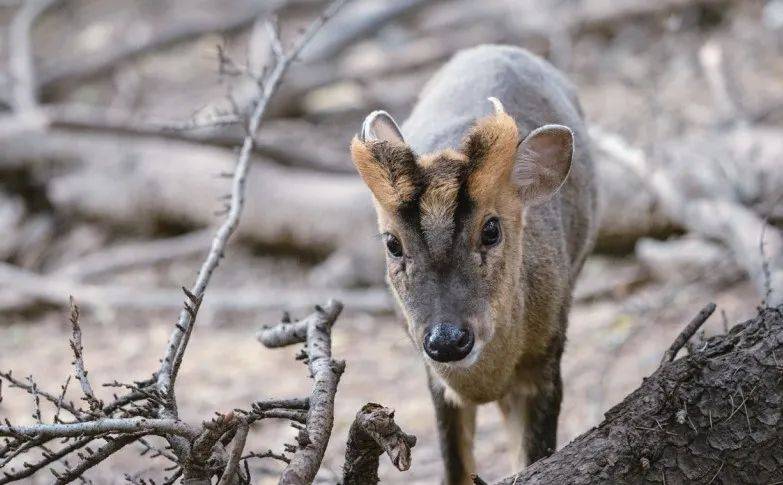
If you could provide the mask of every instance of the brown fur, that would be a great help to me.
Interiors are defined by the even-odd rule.
[[[426,358],[448,485],[468,483],[474,464],[470,451],[476,404],[497,401],[502,408],[518,464],[527,464],[553,452],[562,391],[560,364],[573,285],[594,238],[597,218],[594,175],[581,112],[571,86],[552,66],[519,49],[488,45],[459,54],[429,82],[410,117],[399,131],[387,113],[377,111],[366,119],[363,140],[354,139],[351,150],[354,163],[375,198],[380,231],[401,241],[403,256],[387,255],[387,279],[405,317],[409,334],[415,346],[421,348],[428,327],[447,322],[471,329],[477,343],[460,361],[442,362]],[[495,244],[481,244],[482,229],[490,218],[498,218],[503,237]],[[495,115],[487,116],[487,97],[494,97]],[[375,129],[377,120],[395,130]]]
[[[510,174],[513,169],[518,143],[518,132],[516,124],[512,118],[504,113],[499,113],[478,121],[473,129],[464,141],[462,150],[474,165],[473,169],[469,178],[469,191],[472,198],[480,203],[485,202],[496,194],[498,186],[510,184]]]
[[[363,143],[356,137],[352,140],[351,149],[352,157],[358,171],[372,192],[378,203],[388,211],[393,211],[414,198],[417,190],[416,172],[411,165],[415,162],[415,157],[408,146],[382,141]]]

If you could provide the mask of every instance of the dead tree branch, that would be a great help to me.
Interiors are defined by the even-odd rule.
[[[358,412],[349,432],[346,451],[345,462],[343,469],[343,485],[365,485],[376,484],[379,480],[378,475],[379,457],[385,452],[389,457],[392,463],[398,470],[403,471],[409,469],[411,462],[411,449],[416,445],[416,437],[403,432],[394,420],[394,411],[374,403],[368,403]]]
[[[0,436],[9,436],[48,439],[67,437],[96,436],[111,433],[130,433],[143,431],[164,436],[169,434],[192,439],[196,434],[195,428],[181,421],[169,419],[141,418],[103,418],[90,421],[71,423],[38,424],[32,425],[12,425],[8,423],[0,426]]]
[[[79,309],[71,296],[70,299],[70,321],[72,328],[72,338],[69,343],[74,355],[74,359],[73,363],[76,377],[80,383],[82,390],[92,412],[100,412],[103,404],[95,395],[89,380],[83,357],[83,349],[79,319]]]
[[[342,303],[331,299],[324,307],[316,307],[316,311],[303,320],[306,324],[305,335],[288,332],[289,323],[282,323],[274,327],[265,329],[260,337],[262,343],[270,342],[279,346],[286,342],[290,344],[305,342],[309,369],[314,381],[309,403],[306,426],[300,433],[297,439],[299,447],[281,475],[280,484],[307,484],[312,482],[319,468],[331,434],[334,416],[334,399],[341,374],[344,370],[345,365],[343,361],[333,360],[331,356],[331,328],[342,309]]]
[[[211,241],[212,233],[208,230],[197,230],[187,234],[164,239],[119,245],[97,252],[71,262],[55,271],[56,276],[66,279],[72,279],[78,282],[97,276],[121,271],[136,267],[152,265],[187,257],[202,252],[207,244]]]
[[[14,291],[52,305],[63,306],[66,302],[63,295],[71,293],[79,295],[81,307],[93,309],[108,308],[131,310],[176,310],[180,308],[182,292],[168,288],[158,288],[140,289],[136,287],[120,285],[80,283],[73,279],[63,278],[58,275],[40,275],[0,261],[0,286],[7,287],[13,285]],[[298,309],[310,307],[313,301],[325,301],[331,296],[344,302],[355,310],[376,313],[390,312],[393,308],[388,292],[382,288],[347,290],[304,289],[292,290],[268,287],[251,286],[232,289],[211,289],[208,299],[210,307],[216,311],[252,311]],[[133,294],[134,298],[128,298],[128,294]]]
[[[707,174],[698,171],[725,171],[727,166],[711,160],[707,163],[673,164],[662,165],[660,160],[650,160],[643,151],[630,146],[620,137],[594,128],[591,132],[593,141],[598,149],[633,173],[654,198],[660,211],[671,221],[690,232],[704,238],[719,241],[730,249],[739,266],[748,274],[758,289],[760,294],[764,294],[768,279],[765,267],[769,269],[772,293],[768,303],[773,306],[783,303],[783,234],[774,229],[764,231],[765,221],[749,208],[742,205],[730,184],[720,186],[714,183],[704,187],[702,191],[693,190],[694,179],[708,179]],[[770,249],[771,260],[767,263],[758,250],[759,237],[765,233],[765,246]],[[757,172],[766,176],[768,170],[771,177],[780,171],[762,165]],[[746,131],[737,130],[731,136],[740,139],[749,137]],[[683,149],[677,158],[684,158],[688,151]],[[747,172],[748,166],[741,169]]]
[[[664,354],[661,361],[661,365],[673,361],[678,352],[715,311],[716,307],[715,303],[709,303],[690,321]]]
[[[192,301],[193,307],[186,306],[181,312],[178,323],[170,338],[160,369],[157,374],[157,385],[160,392],[174,402],[173,385],[178,370],[177,355],[182,355],[196,318],[198,307],[209,283],[212,273],[217,267],[230,237],[236,229],[244,205],[246,178],[250,165],[250,155],[255,142],[255,137],[269,101],[282,81],[283,76],[291,64],[324,23],[340,9],[347,0],[335,0],[324,12],[321,16],[312,23],[289,53],[278,50],[274,68],[267,78],[263,80],[263,88],[247,124],[247,134],[244,140],[234,173],[228,216],[217,232],[211,246],[210,251],[199,272],[198,278],[188,294]],[[272,42],[279,45],[280,41],[278,37],[274,37]]]
[[[210,484],[215,476],[220,476],[220,484],[246,483],[250,480],[239,468],[250,421],[273,417],[307,422],[299,437],[299,447],[286,472],[312,479],[318,469],[332,428],[335,391],[345,363],[332,359],[330,330],[343,305],[331,300],[324,309],[317,308],[318,318],[311,318],[306,340],[310,371],[314,379],[313,394],[308,400],[270,401],[256,403],[252,412],[238,418],[234,413],[223,414],[198,426],[179,421],[174,389],[177,371],[183,359],[205,291],[241,216],[252,149],[259,126],[267,105],[289,66],[317,31],[347,0],[335,0],[311,25],[289,53],[285,53],[275,31],[272,41],[275,46],[276,64],[267,77],[256,80],[264,85],[245,127],[247,131],[234,171],[228,215],[213,238],[209,253],[191,290],[183,288],[187,301],[168,343],[160,368],[151,379],[131,384],[112,383],[108,386],[127,388],[128,392],[105,404],[96,397],[85,367],[78,307],[71,302],[72,339],[70,343],[74,356],[74,369],[90,409],[84,410],[40,390],[33,380],[19,386],[34,397],[36,424],[16,425],[7,420],[0,427],[0,436],[6,439],[0,451],[0,460],[9,463],[34,450],[42,451],[43,458],[23,463],[25,470],[17,474],[12,467],[1,483],[13,481],[62,460],[66,465],[64,472],[52,471],[59,483],[69,483],[125,446],[151,434],[165,438],[171,448],[170,458],[176,461],[174,479],[180,476],[185,484]],[[60,409],[72,411],[76,421],[45,423],[40,418],[40,395]],[[47,448],[48,442],[58,438],[74,438],[78,441],[53,452]],[[91,439],[103,439],[106,443],[95,452],[87,447]],[[64,459],[72,452],[79,456],[79,462],[71,468]],[[18,270],[4,263],[2,267],[12,274]],[[10,373],[0,375],[15,385]],[[52,295],[57,292],[50,286],[43,291]],[[82,447],[88,449],[86,455],[79,452]],[[231,453],[224,451],[230,444]]]
[[[228,9],[217,14],[205,15],[199,11],[190,16],[183,11],[175,23],[166,23],[163,29],[148,37],[139,39],[127,45],[116,46],[90,56],[81,56],[78,60],[70,59],[60,59],[42,67],[38,82],[39,89],[46,91],[58,85],[81,81],[105,72],[123,62],[157,50],[172,46],[210,33],[235,31],[252,24],[258,17],[263,17],[285,5],[285,1],[277,1],[270,2],[237,2],[236,8]]]

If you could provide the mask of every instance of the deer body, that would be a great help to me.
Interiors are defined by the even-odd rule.
[[[371,113],[351,147],[354,163],[372,192],[387,251],[387,278],[407,322],[408,332],[415,345],[424,351],[436,413],[448,484],[467,483],[475,467],[471,454],[476,404],[498,402],[510,432],[516,466],[523,466],[553,452],[562,391],[560,364],[574,282],[593,243],[597,223],[595,184],[586,131],[574,89],[554,67],[521,49],[504,46],[482,46],[459,53],[430,80],[401,131],[386,112]]]

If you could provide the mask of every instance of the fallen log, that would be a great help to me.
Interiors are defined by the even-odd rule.
[[[605,414],[605,420],[551,456],[535,463],[522,472],[499,481],[501,485],[567,483],[575,485],[601,483],[644,483],[677,484],[686,483],[735,484],[779,483],[783,478],[783,418],[780,404],[783,400],[783,307],[760,309],[758,316],[734,327],[726,334],[708,338],[697,352],[672,362],[666,362],[636,390]]]
[[[717,239],[742,258],[741,265],[763,288],[765,275],[758,245],[764,216],[772,211],[783,182],[783,174],[777,166],[783,145],[776,130],[760,127],[752,129],[740,128],[723,133],[712,133],[670,142],[660,148],[667,156],[655,166],[646,156],[617,137],[599,130],[593,131],[603,208],[598,241],[598,248],[628,251],[640,237],[664,237],[676,231],[690,230],[710,239]],[[46,160],[80,166],[46,181],[51,202],[63,214],[78,215],[140,230],[161,221],[201,227],[212,224],[214,211],[221,208],[217,199],[226,192],[227,182],[218,176],[231,168],[232,153],[226,149],[154,136],[122,136],[115,132],[51,129],[45,132],[31,131],[0,137],[0,166],[13,168],[33,160]],[[334,255],[314,276],[316,282],[331,281],[346,286],[381,282],[382,276],[382,254],[374,238],[376,227],[370,196],[356,175],[284,167],[258,158],[249,175],[255,189],[248,194],[248,212],[238,233],[270,247],[294,248],[322,257]],[[767,233],[766,248],[774,280],[781,246],[778,231],[771,227]],[[728,232],[719,226],[718,215],[741,212],[748,223]],[[665,174],[668,188],[664,192],[649,185],[648,171]],[[687,212],[664,202],[668,199],[700,203]],[[716,200],[733,208],[717,213]]]
[[[781,199],[779,187],[783,186],[779,157],[783,150],[783,141],[768,129],[739,127],[724,133],[716,132],[689,138],[662,147],[662,155],[656,159],[648,158],[645,153],[630,146],[617,136],[594,129],[591,134],[596,147],[605,162],[621,164],[627,171],[623,181],[616,177],[602,179],[605,199],[603,220],[625,219],[622,214],[631,202],[639,199],[627,187],[638,187],[646,199],[652,196],[654,213],[674,226],[704,238],[718,241],[728,248],[739,265],[749,276],[765,299],[772,305],[783,303],[783,234],[774,227],[767,227],[767,221],[749,207],[752,200],[765,200],[770,207]]]
[[[69,294],[79,295],[81,305],[92,310],[116,310],[171,311],[182,307],[182,291],[175,288],[141,288],[127,285],[83,283],[56,275],[40,275],[0,261],[0,311],[16,309],[28,305],[32,301],[61,306],[67,304]],[[372,313],[385,313],[393,311],[393,304],[387,291],[382,288],[336,290],[320,288],[305,288],[287,289],[253,286],[227,289],[215,288],[205,299],[205,305],[213,311],[241,311],[252,312],[304,308],[325,295],[335,295],[350,305],[351,310]]]

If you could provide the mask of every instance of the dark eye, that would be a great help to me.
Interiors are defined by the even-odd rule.
[[[494,217],[488,220],[487,220],[482,229],[481,236],[481,241],[482,245],[487,247],[496,245],[500,240],[501,236],[500,221]]]
[[[386,247],[388,251],[391,256],[399,258],[403,255],[403,251],[402,246],[398,238],[391,234],[387,234],[385,238]]]

